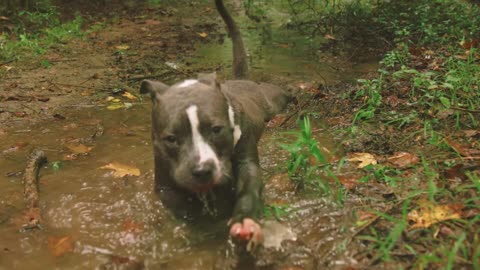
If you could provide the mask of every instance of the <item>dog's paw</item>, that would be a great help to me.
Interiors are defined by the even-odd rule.
[[[247,251],[252,251],[255,247],[259,245],[263,242],[263,238],[262,229],[260,225],[252,219],[248,218],[244,218],[242,223],[238,222],[231,225],[230,230],[230,236],[240,242],[247,243],[246,247]]]

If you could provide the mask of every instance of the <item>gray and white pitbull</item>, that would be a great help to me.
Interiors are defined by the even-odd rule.
[[[217,80],[215,74],[199,75],[198,79],[190,79],[169,86],[160,82],[145,80],[141,86],[140,93],[150,93],[153,104],[152,111],[152,134],[155,162],[155,188],[164,205],[181,217],[194,218],[205,205],[199,198],[204,194],[212,194],[216,205],[223,209],[222,215],[230,215],[230,235],[235,238],[255,243],[261,241],[262,236],[261,227],[258,222],[262,212],[262,203],[261,194],[263,185],[261,180],[257,144],[265,127],[265,123],[286,106],[288,99],[288,94],[277,86],[245,80],[229,80],[221,84]]]

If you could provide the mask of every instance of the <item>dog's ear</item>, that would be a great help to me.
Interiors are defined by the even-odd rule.
[[[202,83],[210,86],[215,88],[219,88],[220,86],[219,82],[218,82],[216,73],[215,72],[213,73],[200,73],[198,76],[198,81]]]
[[[140,92],[141,94],[145,94],[149,93],[153,102],[154,100],[155,102],[157,94],[162,95],[169,87],[169,86],[158,81],[144,80],[141,85],[140,88]]]

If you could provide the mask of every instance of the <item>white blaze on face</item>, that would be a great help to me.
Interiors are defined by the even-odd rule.
[[[239,125],[235,125],[234,120],[234,113],[233,109],[229,104],[228,111],[231,128],[235,129],[234,130],[233,137],[234,140],[233,145],[235,147],[240,138],[242,133]]]
[[[218,158],[216,154],[209,144],[205,141],[201,134],[199,130],[199,120],[197,110],[197,106],[195,105],[187,107],[186,112],[191,125],[192,133],[192,138],[194,147],[194,151],[198,152],[199,158],[198,165],[206,162],[212,159],[215,165],[214,174],[215,180],[219,180],[220,175],[220,163]]]
[[[184,81],[177,86],[180,88],[187,87],[192,85],[198,83],[198,80],[192,79],[188,79]]]

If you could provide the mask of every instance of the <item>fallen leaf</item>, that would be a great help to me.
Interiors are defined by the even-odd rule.
[[[49,236],[48,239],[48,246],[52,254],[56,257],[58,257],[70,252],[72,252],[74,248],[73,241],[72,237],[70,236],[59,237]]]
[[[198,33],[197,33],[200,37],[205,38],[209,35],[208,34],[204,32],[200,32]]]
[[[91,96],[96,92],[93,90],[85,90],[81,92],[81,95],[84,96]]]
[[[463,131],[466,137],[473,137],[479,134],[480,134],[480,130],[465,130]]]
[[[355,188],[359,183],[358,181],[360,178],[359,176],[352,174],[347,174],[343,175],[337,175],[337,177],[339,181],[346,189],[351,190]]]
[[[334,36],[327,34],[323,37],[329,40],[336,40],[336,38]]]
[[[67,144],[66,147],[74,154],[88,154],[93,148],[94,147],[89,147],[82,144],[75,145],[73,144]]]
[[[418,157],[410,153],[406,152],[399,152],[397,153],[396,153],[392,156],[387,158],[388,161],[398,168],[404,168],[415,164],[419,162],[420,160]]]
[[[125,105],[121,103],[116,103],[118,104],[114,104],[107,106],[108,111],[109,110],[115,110],[123,108],[125,108]]]
[[[445,170],[444,173],[445,178],[450,179],[459,179],[466,180],[467,178],[466,173],[465,175],[464,165],[462,164],[457,164],[453,166],[452,167]]]
[[[362,168],[372,164],[374,165],[377,164],[377,159],[376,161],[375,156],[369,153],[364,153],[361,152],[357,153],[352,153],[348,159],[346,160],[353,162],[360,162],[357,168]]]
[[[113,174],[114,177],[119,178],[123,177],[127,175],[135,176],[139,176],[141,171],[137,168],[132,166],[119,163],[113,162],[99,168],[104,169],[110,169],[114,171]]]
[[[122,95],[122,96],[127,98],[131,100],[133,100],[137,99],[137,97],[128,92],[124,92]]]
[[[456,152],[465,157],[470,157],[473,155],[475,155],[480,154],[480,150],[469,148],[467,147],[469,146],[465,146],[453,141],[453,140],[447,138],[446,140],[447,142]]]
[[[359,210],[357,211],[358,221],[362,221],[369,220],[373,219],[377,217],[377,213],[376,215],[375,213],[368,211]]]
[[[120,51],[124,50],[128,50],[130,47],[127,45],[120,45],[116,46],[117,51],[118,50],[122,50]]]
[[[408,215],[408,219],[415,223],[408,229],[423,228],[428,228],[432,225],[446,220],[455,219],[459,219],[461,216],[461,212],[464,206],[460,204],[436,205],[429,201],[419,201],[420,208],[417,210],[412,210]]]

